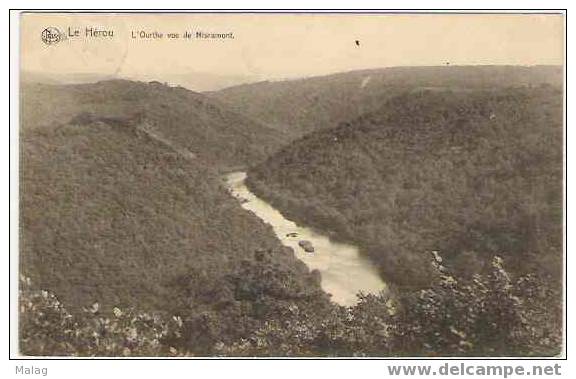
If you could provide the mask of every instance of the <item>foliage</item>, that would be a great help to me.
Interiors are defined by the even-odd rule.
[[[442,259],[435,253],[434,265],[437,278],[431,288],[406,295],[399,302],[402,308],[398,315],[398,326],[396,340],[399,345],[395,348],[407,355],[452,356],[504,356],[557,355],[562,342],[561,332],[562,328],[561,309],[544,284],[533,276],[522,277],[518,280],[513,280],[503,266],[502,259],[497,256],[492,260],[491,269],[487,275],[475,275],[471,280],[457,278],[442,265]],[[531,290],[526,290],[529,286],[547,292],[537,295]],[[541,304],[547,304],[550,308],[544,309]],[[541,338],[545,334],[549,338]]]
[[[371,295],[359,295],[358,305],[349,308],[335,307],[322,319],[316,321],[303,313],[296,307],[281,321],[277,320],[267,323],[250,337],[228,346],[219,345],[219,353],[225,355],[263,356],[530,356],[550,356],[559,354],[562,341],[562,310],[556,306],[549,287],[532,275],[513,280],[503,266],[501,258],[495,257],[487,274],[476,274],[473,279],[457,278],[443,265],[440,257],[436,252],[432,267],[436,278],[430,288],[413,292],[401,293],[393,297],[389,294]]]
[[[301,281],[289,267],[283,266],[276,261],[274,251],[256,251],[253,259],[243,260],[237,267],[223,278],[215,282],[203,281],[203,290],[198,292],[200,297],[207,298],[203,306],[198,306],[204,302],[194,298],[188,307],[181,310],[184,321],[183,344],[198,355],[209,355],[220,354],[218,346],[230,344],[253,336],[256,332],[270,323],[281,323],[296,311],[308,315],[310,319],[319,319],[333,307],[327,296],[320,288],[314,277],[310,277],[305,281]],[[192,273],[187,280],[194,281],[198,278]],[[190,283],[191,288],[197,288],[194,284]]]
[[[432,274],[418,252],[437,249],[443,251],[448,265],[470,276],[488,267],[492,255],[501,254],[519,274],[537,272],[548,275],[548,280],[559,282],[561,277],[562,243],[562,93],[551,87],[527,87],[463,92],[423,91],[397,96],[384,103],[379,110],[333,128],[309,134],[289,145],[249,172],[247,183],[251,190],[274,205],[291,219],[331,233],[333,237],[353,242],[361,247],[379,267],[385,280],[404,287],[422,288],[428,285]]]
[[[67,311],[54,294],[44,290],[31,290],[29,278],[21,281],[20,300],[20,343],[22,354],[36,356],[50,355],[55,356],[175,356],[182,354],[168,344],[179,337],[182,323],[181,318],[114,308],[113,315],[105,316],[100,313],[98,303],[94,303],[79,314],[73,315]]]
[[[23,353],[31,355],[82,355],[109,356],[136,355],[283,356],[551,356],[559,354],[562,341],[562,310],[554,307],[549,287],[532,275],[513,280],[504,268],[501,258],[495,256],[488,273],[469,279],[457,277],[444,266],[439,255],[435,252],[432,268],[436,278],[430,288],[408,293],[369,295],[359,294],[359,301],[354,307],[342,307],[334,304],[298,301],[301,297],[283,291],[291,286],[288,281],[283,289],[263,277],[264,287],[251,279],[235,289],[242,291],[231,298],[240,313],[232,314],[230,305],[220,308],[218,312],[189,313],[184,318],[114,310],[114,317],[102,317],[94,305],[79,316],[71,316],[51,293],[44,291],[30,291],[26,285],[21,292],[21,340]],[[255,261],[248,270],[271,270],[267,264]],[[257,302],[242,303],[247,293],[261,300]],[[285,295],[265,295],[278,290]],[[238,274],[247,272],[245,267]]]

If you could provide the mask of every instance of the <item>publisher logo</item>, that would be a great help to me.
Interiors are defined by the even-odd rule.
[[[57,28],[53,27],[49,27],[45,29],[44,29],[41,34],[42,41],[47,45],[52,45],[56,44],[62,40],[62,35],[61,33]]]

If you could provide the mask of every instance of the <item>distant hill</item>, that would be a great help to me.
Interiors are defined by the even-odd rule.
[[[81,124],[99,120],[103,121],[139,125],[161,138],[171,141],[174,146],[190,152],[209,165],[223,168],[250,165],[262,159],[281,145],[284,137],[278,132],[227,109],[218,102],[198,93],[179,87],[170,87],[157,82],[146,83],[121,80],[112,80],[89,84],[63,85],[24,84],[21,99],[26,111],[22,113],[22,128],[48,128],[74,121]]]
[[[229,87],[257,81],[258,79],[255,77],[240,75],[231,75],[208,73],[204,72],[186,71],[188,72],[174,73],[164,73],[161,75],[142,75],[133,77],[132,79],[143,81],[156,80],[166,82],[170,85],[175,86],[181,86],[196,92],[207,91],[214,91]],[[125,79],[131,79],[130,77],[126,77]]]
[[[24,71],[20,73],[20,80],[22,83],[53,84],[63,85],[70,84],[82,84],[95,83],[100,81],[113,80],[148,81],[154,80],[165,83],[171,86],[181,86],[193,91],[215,91],[224,88],[251,82],[258,81],[254,77],[239,75],[222,75],[210,73],[190,71],[179,73],[165,73],[161,75],[148,75],[144,74],[131,76],[132,75],[112,74],[107,75],[92,73],[47,73],[32,71]]]
[[[548,84],[561,86],[563,74],[561,66],[444,66],[442,67],[398,67],[347,72],[324,76],[274,82],[270,81],[241,85],[210,93],[209,95],[223,102],[233,109],[265,124],[296,137],[315,130],[336,126],[340,122],[349,121],[366,113],[378,110],[386,100],[399,94],[420,89],[466,91],[474,89],[484,89]]]
[[[82,84],[93,83],[101,81],[119,79],[114,75],[105,75],[93,73],[63,73],[59,74],[51,73],[46,73],[31,71],[22,71],[20,74],[20,81],[24,84],[32,84],[30,83],[43,84],[61,85],[72,84]]]
[[[253,191],[299,222],[331,232],[334,237],[355,242],[377,263],[386,281],[406,286],[422,286],[428,281],[423,251],[441,250],[450,264],[469,274],[481,271],[487,260],[495,254],[502,255],[515,272],[539,272],[561,281],[562,238],[562,90],[548,86],[503,89],[498,86],[491,89],[466,92],[426,90],[414,91],[392,98],[375,111],[333,128],[311,133],[287,146],[248,174],[248,185]]]

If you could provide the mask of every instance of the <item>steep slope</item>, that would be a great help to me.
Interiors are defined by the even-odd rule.
[[[420,286],[427,282],[423,251],[441,250],[450,263],[469,273],[479,272],[493,254],[502,255],[517,272],[543,272],[561,280],[562,238],[562,95],[560,90],[546,86],[538,88],[499,89],[466,93],[445,91],[424,91],[395,97],[378,110],[335,128],[312,133],[286,147],[249,173],[248,184],[254,192],[273,203],[281,210],[300,222],[333,232],[335,237],[355,241],[379,266],[386,281],[408,286]]]
[[[180,118],[194,113],[164,113],[168,124],[161,124],[159,109],[153,103],[165,101],[161,98],[152,99],[153,89],[139,102],[133,100],[133,89],[141,90],[143,85],[124,82],[114,82],[85,87],[95,89],[92,93],[81,92],[77,86],[73,88],[75,98],[61,89],[39,86],[41,94],[24,93],[24,97],[42,97],[43,101],[32,109],[30,100],[23,103],[22,114],[28,125],[21,130],[20,170],[20,274],[31,280],[33,288],[53,292],[66,308],[75,312],[98,302],[100,312],[110,315],[113,307],[165,313],[182,316],[184,333],[175,343],[196,354],[208,354],[216,343],[244,337],[294,304],[315,314],[329,306],[328,298],[320,289],[317,274],[313,274],[287,249],[281,246],[270,226],[263,224],[257,217],[242,209],[238,201],[228,194],[222,183],[219,171],[223,166],[209,166],[206,161],[226,162],[224,158],[242,160],[257,157],[259,152],[218,157],[216,148],[227,150],[226,142],[236,144],[238,135],[230,124],[232,140],[220,139],[220,134],[209,136],[223,145],[201,147],[194,139],[172,140],[167,137],[185,133],[174,125]],[[186,128],[192,136],[201,135],[203,128],[218,127],[223,112],[217,111],[214,120],[206,122],[208,114],[187,120]],[[184,104],[196,96],[183,91]],[[130,115],[131,105],[146,116]],[[123,92],[131,94],[129,99],[118,101]],[[35,118],[44,114],[44,123],[36,124]],[[199,104],[192,103],[191,109],[199,113]],[[96,101],[105,91],[110,97]],[[110,93],[109,85],[118,90]],[[174,91],[163,87],[162,92]]]
[[[443,67],[400,67],[347,72],[325,76],[274,82],[263,82],[236,86],[208,94],[221,101],[237,111],[276,129],[297,137],[312,131],[334,126],[343,121],[349,121],[364,114],[379,109],[386,100],[396,95],[424,88],[432,90],[443,90],[448,88],[465,92],[475,89],[500,88],[504,87],[547,84],[560,85],[562,81],[562,68],[558,66],[538,66],[530,67],[508,66],[447,66]]]
[[[307,270],[280,247],[271,230],[239,207],[220,185],[219,180],[211,169],[194,159],[188,159],[132,127],[95,122],[87,125],[69,124],[50,131],[34,131],[23,134],[21,160],[21,271],[41,287],[54,290],[70,305],[88,305],[93,301],[101,301],[108,305],[129,305],[135,303],[147,309],[164,309],[174,305],[178,296],[171,285],[171,281],[194,270],[220,276],[243,259],[251,259],[255,251],[272,249],[277,252],[276,260],[302,274]]]
[[[60,86],[36,84],[23,85],[22,102],[27,111],[22,113],[22,126],[24,130],[31,128],[44,128],[69,122],[89,123],[95,120],[104,120],[108,122],[145,124],[150,131],[179,147],[197,155],[200,160],[212,166],[218,166],[223,168],[250,165],[262,159],[281,145],[284,139],[281,134],[234,112],[228,110],[217,102],[201,94],[190,91],[180,87],[170,87],[157,82],[146,83],[121,80],[112,80],[90,84],[68,85]]]

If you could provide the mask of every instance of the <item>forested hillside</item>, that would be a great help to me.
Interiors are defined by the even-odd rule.
[[[240,167],[258,162],[279,147],[284,141],[282,134],[229,110],[210,98],[180,87],[170,87],[157,82],[146,83],[123,80],[111,80],[89,84],[65,85],[24,84],[21,98],[23,110],[21,123],[23,130],[34,129],[49,129],[68,122],[84,124],[94,121],[103,121],[107,123],[138,125],[175,146],[194,155],[210,166],[227,167]]]
[[[21,131],[20,212],[20,273],[31,280],[34,289],[54,292],[70,312],[76,313],[97,303],[99,312],[110,316],[112,308],[128,309],[132,308],[181,316],[187,333],[187,349],[198,353],[212,348],[211,336],[220,333],[230,339],[243,337],[265,320],[274,318],[288,300],[304,309],[311,307],[318,313],[328,304],[327,296],[321,292],[317,278],[288,250],[282,247],[270,228],[253,215],[241,209],[240,204],[225,191],[217,172],[219,165],[209,166],[207,160],[184,152],[164,138],[157,138],[156,132],[168,136],[187,131],[191,138],[174,141],[179,146],[198,147],[198,155],[220,158],[240,162],[260,156],[260,150],[251,151],[247,145],[236,150],[223,148],[226,144],[202,147],[194,139],[205,127],[215,134],[221,130],[211,128],[221,120],[221,111],[214,115],[215,120],[209,120],[210,112],[186,121],[185,130],[171,130],[179,119],[192,111],[178,109],[187,97],[161,114],[166,123],[156,125],[158,130],[150,131],[145,125],[161,116],[155,104],[167,99],[151,99],[156,85],[117,82],[72,88],[74,96],[64,95],[66,88],[25,88],[39,93],[24,93],[25,98],[36,97],[43,99],[39,105],[24,100],[22,112],[26,125]],[[116,87],[115,98],[126,96],[124,104],[104,99],[93,103],[88,100],[99,98],[100,86]],[[38,124],[39,110],[47,113],[43,124]],[[145,112],[142,119],[130,116],[130,112]],[[82,92],[81,88],[93,88],[96,92]],[[144,92],[139,102],[138,88]],[[167,92],[180,90],[162,89]]]
[[[465,274],[480,273],[492,255],[499,254],[509,263],[515,273],[539,272],[559,282],[561,278],[562,241],[562,94],[559,88],[542,86],[537,88],[524,87],[470,92],[436,91],[424,90],[394,97],[377,110],[335,128],[312,133],[286,147],[249,173],[248,184],[251,189],[295,220],[330,232],[336,237],[357,243],[378,265],[386,281],[409,287],[426,286],[429,280],[428,266],[423,263],[423,251],[442,250],[449,264]]]
[[[562,93],[555,80],[556,68],[480,68],[473,79],[465,69],[438,76],[439,69],[374,70],[386,74],[367,101],[349,88],[370,88],[373,79],[365,81],[365,72],[339,76],[348,95],[326,86],[325,78],[306,79],[306,92],[317,93],[313,83],[322,83],[322,101],[310,102],[290,89],[287,98],[268,96],[283,108],[260,108],[297,127],[289,130],[252,113],[254,94],[244,117],[217,100],[181,88],[119,80],[70,86],[23,84],[20,143],[20,350],[24,355],[107,356],[550,356],[560,354],[562,339],[561,267],[562,255]],[[319,272],[311,272],[274,234],[273,229],[244,208],[224,187],[222,173],[247,169],[249,188],[293,220],[354,244],[376,264],[390,290],[377,294],[359,294],[357,306],[337,306],[321,289]]]
[[[340,122],[350,121],[366,113],[377,111],[387,99],[403,93],[428,89],[434,91],[450,90],[468,92],[472,90],[546,84],[560,86],[562,82],[562,68],[558,66],[446,66],[442,67],[400,67],[355,71],[317,77],[280,81],[269,81],[232,87],[208,94],[235,110],[278,130],[295,137],[301,136],[312,131],[336,126]]]

